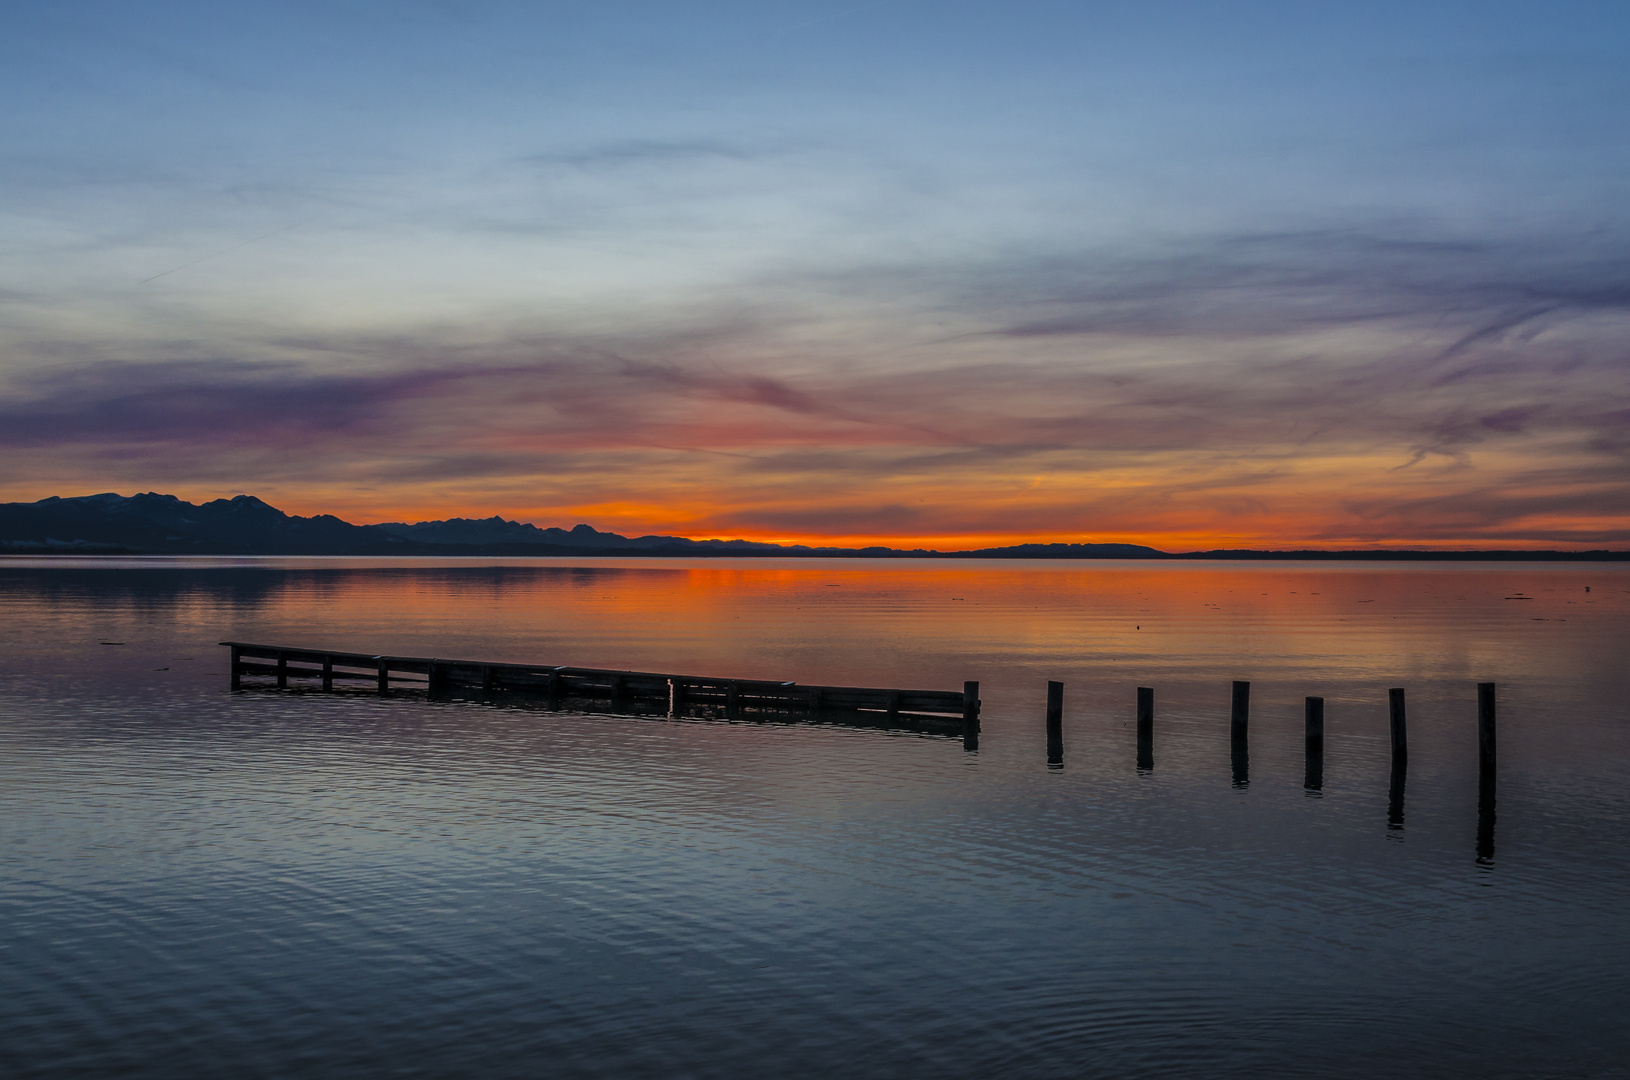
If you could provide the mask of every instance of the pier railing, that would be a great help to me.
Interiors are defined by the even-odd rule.
[[[635,671],[330,651],[229,641],[220,643],[231,650],[231,686],[241,690],[244,676],[270,678],[278,688],[287,688],[292,680],[317,681],[324,690],[361,684],[387,695],[393,686],[424,691],[431,697],[526,695],[552,700],[583,699],[607,703],[613,709],[632,707],[663,708],[679,716],[697,708],[814,713],[868,713],[881,718],[937,722],[962,732],[970,721],[977,728],[978,706],[977,683],[966,684],[962,692],[811,685],[788,681],[720,678]]]

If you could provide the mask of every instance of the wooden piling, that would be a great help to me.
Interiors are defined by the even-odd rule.
[[[1248,734],[1250,682],[1246,681],[1233,681],[1232,686],[1231,723],[1231,737],[1237,740],[1244,740]]]
[[[1404,688],[1393,688],[1388,690],[1391,752],[1395,761],[1407,758],[1405,694]]]
[[[1137,768],[1141,770],[1153,770],[1153,760],[1154,690],[1149,687],[1137,687],[1136,695]]]
[[[977,751],[980,726],[980,712],[979,683],[975,681],[965,681],[963,689],[962,714],[963,746],[966,751]]]
[[[286,653],[279,653],[276,660],[276,685],[278,689],[286,689],[288,684],[288,661]]]
[[[333,660],[331,656],[325,656],[323,661],[321,681],[323,691],[331,691],[333,688]]]
[[[1049,764],[1062,764],[1063,756],[1062,722],[1063,704],[1063,683],[1050,680],[1047,684],[1047,699],[1045,720],[1047,747],[1047,759]]]
[[[379,696],[387,696],[389,692],[389,663],[387,658],[380,655],[377,659],[377,689]]]
[[[482,668],[482,691],[483,695],[490,695],[496,691],[496,673],[494,668],[490,665],[484,665]]]
[[[1310,696],[1305,699],[1304,714],[1305,738],[1305,759],[1304,790],[1311,792],[1322,792],[1324,735],[1324,701],[1322,697]]]
[[[242,690],[241,679],[242,672],[241,667],[242,651],[240,646],[234,645],[230,647],[230,690],[235,691]]]
[[[1231,741],[1231,762],[1233,786],[1244,789],[1249,783],[1248,721],[1249,717],[1249,697],[1250,683],[1246,681],[1233,681],[1232,686],[1231,721],[1230,727]]]
[[[1492,794],[1495,786],[1496,770],[1496,684],[1491,682],[1477,684],[1479,766],[1480,787],[1486,794]]]

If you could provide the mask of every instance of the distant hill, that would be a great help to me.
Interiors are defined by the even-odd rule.
[[[170,494],[103,494],[0,504],[0,554],[118,554],[428,556],[749,556],[879,558],[1104,559],[1539,561],[1630,561],[1630,552],[1484,551],[1272,551],[1220,550],[1174,554],[1139,545],[1079,543],[1024,544],[967,551],[902,550],[883,547],[839,548],[652,535],[631,538],[579,524],[568,530],[492,518],[355,525],[328,514],[305,518],[287,514],[248,494],[194,505]]]

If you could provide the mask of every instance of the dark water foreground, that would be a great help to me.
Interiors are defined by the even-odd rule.
[[[240,565],[0,566],[0,1074],[8,1076],[1542,1076],[1630,1076],[1630,572],[1608,567],[936,567],[787,565],[369,566],[315,561]],[[222,638],[877,685],[984,686],[985,729],[977,755],[950,740],[823,726],[676,721],[278,691],[227,693]],[[1493,834],[1479,838],[1474,683],[1500,684],[1500,778]],[[1249,773],[1237,784],[1227,727],[1230,678],[1253,680]],[[1391,783],[1385,690],[1409,688],[1410,762],[1404,790]],[[1322,790],[1304,789],[1302,697],[1328,701]],[[1047,678],[1065,681],[1064,768],[1047,767],[1041,713]],[[1133,687],[1157,688],[1154,769],[1136,768]]]

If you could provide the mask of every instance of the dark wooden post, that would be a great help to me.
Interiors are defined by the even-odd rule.
[[[1153,760],[1154,690],[1148,687],[1137,687],[1136,694],[1137,768],[1141,770],[1153,770]]]
[[[1233,681],[1232,688],[1231,723],[1230,729],[1232,777],[1234,786],[1242,788],[1249,785],[1248,727],[1250,682],[1246,681]]]
[[[445,677],[442,671],[442,666],[438,660],[432,658],[428,663],[426,688],[428,697],[433,698],[440,696],[445,683]]]
[[[1492,683],[1479,683],[1477,689],[1478,714],[1479,775],[1481,791],[1492,797],[1495,788],[1496,768],[1496,684]]]
[[[389,692],[389,661],[384,655],[377,658],[377,688],[379,696],[387,696]]]
[[[484,695],[490,695],[495,691],[497,682],[495,669],[490,665],[484,665],[482,668],[482,691]]]
[[[1049,764],[1062,764],[1063,756],[1062,722],[1063,704],[1063,683],[1050,680],[1047,684],[1046,727],[1047,751],[1047,760]]]
[[[980,727],[980,714],[979,683],[975,681],[965,681],[963,693],[963,746],[966,751],[976,751],[978,747],[978,739]]]
[[[1305,767],[1304,788],[1310,792],[1322,791],[1324,733],[1324,698],[1310,696],[1305,699]]]
[[[807,688],[807,705],[808,709],[811,714],[817,713],[821,710],[823,698],[822,693],[822,688],[818,686],[812,686]]]
[[[239,646],[233,644],[230,648],[230,690],[235,691],[241,690],[241,650]]]
[[[669,679],[670,689],[670,716],[678,718],[683,712],[685,707],[686,687],[685,681],[678,677],[673,677]]]
[[[549,671],[547,683],[547,695],[550,709],[558,707],[561,695],[561,675],[559,667]]]
[[[1246,681],[1233,681],[1232,686],[1231,719],[1231,737],[1235,739],[1246,739],[1248,731],[1250,683]]]
[[[333,657],[325,654],[322,669],[322,689],[325,691],[331,691],[333,687]]]
[[[611,698],[611,704],[614,709],[624,707],[626,703],[626,678],[621,675],[613,675],[611,682],[610,690]]]
[[[885,701],[885,705],[886,715],[891,719],[897,718],[899,714],[899,705],[900,693],[898,689],[892,689],[886,692]]]
[[[1393,688],[1388,690],[1390,725],[1391,751],[1395,761],[1407,758],[1406,714],[1405,705],[1405,688]]]
[[[276,667],[276,685],[280,690],[288,687],[288,663],[286,654],[280,651],[277,656]]]
[[[728,719],[738,719],[740,714],[740,690],[739,683],[733,680],[726,684],[726,715]]]
[[[1234,701],[1229,712],[1229,760],[1234,768],[1234,787],[1250,787],[1250,683],[1243,683],[1237,679],[1234,683]]]

